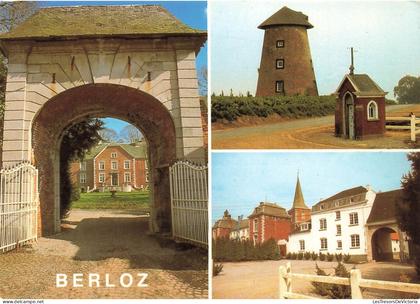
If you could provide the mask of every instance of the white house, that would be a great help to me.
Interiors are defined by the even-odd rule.
[[[364,187],[360,186],[342,191],[314,205],[311,212],[311,220],[301,223],[298,229],[292,232],[289,237],[288,248],[288,252],[308,252],[339,254],[350,254],[353,260],[367,260],[367,243],[365,229],[365,225],[371,210],[376,194],[369,186]]]
[[[237,224],[231,231],[229,237],[231,238],[229,239],[240,240],[248,240],[249,238],[249,219],[242,219],[240,216],[237,223]]]

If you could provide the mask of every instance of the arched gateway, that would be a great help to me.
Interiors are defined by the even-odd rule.
[[[1,49],[8,59],[8,69],[2,162],[3,167],[26,161],[33,162],[39,168],[40,186],[40,227],[44,236],[59,231],[59,149],[63,131],[72,124],[88,117],[112,117],[128,121],[143,131],[148,143],[151,168],[152,201],[151,210],[151,230],[155,231],[170,230],[169,166],[176,158],[184,158],[197,162],[204,162],[203,136],[195,64],[196,55],[206,40],[206,33],[184,25],[160,6],[149,5],[145,6],[101,6],[48,8],[42,9],[9,33],[0,36]]]

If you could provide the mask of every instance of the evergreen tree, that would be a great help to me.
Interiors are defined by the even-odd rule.
[[[414,256],[417,275],[420,279],[420,202],[420,155],[419,151],[414,153],[409,153],[408,158],[411,163],[411,169],[402,179],[402,184],[403,192],[401,201],[397,202],[396,207],[396,212],[399,228],[409,236],[413,244],[414,252],[410,253]]]

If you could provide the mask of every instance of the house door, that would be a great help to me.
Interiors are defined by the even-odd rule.
[[[117,186],[118,184],[118,173],[111,173],[111,186]]]
[[[348,110],[348,129],[349,139],[353,139],[355,138],[354,129],[354,105],[352,104],[350,104],[347,106]]]

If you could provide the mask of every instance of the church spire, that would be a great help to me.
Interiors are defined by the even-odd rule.
[[[299,172],[298,172],[294,198],[293,205],[292,209],[293,208],[300,208],[309,209],[306,205],[304,201],[304,199],[301,188],[299,177]]]

